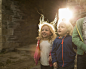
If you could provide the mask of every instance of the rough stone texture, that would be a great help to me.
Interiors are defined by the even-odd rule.
[[[3,0],[2,3],[2,18],[3,16],[2,21],[2,35],[3,33],[2,42],[3,42],[2,45],[3,49],[6,49],[8,52],[8,50],[12,50],[16,48],[17,47],[27,46],[28,45],[32,43],[36,43],[36,38],[38,35],[37,30],[38,32],[38,26],[40,15],[40,14],[44,14],[45,18],[46,21],[48,19],[49,22],[53,21],[56,13],[58,13],[58,8],[61,7],[59,3],[62,1],[58,0],[54,0],[56,1],[49,0],[45,1],[47,0],[41,0],[43,1],[37,0]]]
[[[10,0],[6,1],[8,0],[3,0],[2,3],[2,18],[3,16],[2,21],[2,32],[3,38],[2,36],[3,39],[2,40],[3,44],[2,45],[3,49],[8,49],[8,47],[10,51],[11,50],[19,45],[18,44],[18,43],[15,42],[16,37],[15,39],[16,36],[14,34],[14,30],[16,27],[15,28],[16,22],[15,24],[13,17],[14,19],[15,13],[14,12],[14,8],[12,6],[16,7],[12,4],[15,4]]]
[[[31,44],[31,45],[24,47],[16,49],[18,50],[14,52],[0,53],[0,60],[1,58],[0,65],[0,69],[40,69],[40,68],[39,64],[40,66],[40,61],[36,67],[35,66],[35,62],[33,58],[33,52],[35,51],[36,45],[37,44]]]
[[[2,5],[2,0],[0,0],[0,53],[2,49],[2,7],[1,9]]]
[[[33,58],[29,55],[21,54],[17,52],[8,52],[10,53],[0,54],[0,59],[2,59],[0,62],[0,69],[29,69],[33,67],[34,65],[35,67],[35,63]]]
[[[3,48],[9,48],[9,50],[10,50],[16,47],[20,46],[24,46],[29,44],[32,43],[36,42],[35,37],[36,39],[37,33],[37,23],[38,23],[36,19],[34,19],[35,15],[32,15],[35,14],[31,11],[35,11],[34,10],[30,8],[29,11],[25,6],[26,4],[22,2],[22,3],[19,2],[14,0],[10,0],[6,1],[8,0],[3,0],[2,5],[2,10],[3,8],[2,14],[3,18],[2,22],[4,23],[2,25],[3,29],[2,27],[3,41]],[[26,9],[24,11],[20,9],[21,5],[23,7],[24,5],[24,8],[21,9]],[[34,14],[31,15],[32,12]],[[28,14],[26,12],[27,10]],[[29,5],[28,7],[30,7]]]

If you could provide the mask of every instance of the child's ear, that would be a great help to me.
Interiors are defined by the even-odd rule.
[[[69,34],[69,32],[66,33]]]

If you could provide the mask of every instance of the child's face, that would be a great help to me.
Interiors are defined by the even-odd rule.
[[[57,31],[60,37],[66,36],[68,32],[68,31],[66,26],[63,22],[59,24],[58,29]]]
[[[41,30],[41,34],[43,38],[46,38],[50,36],[51,34],[49,27],[46,25],[44,25]]]

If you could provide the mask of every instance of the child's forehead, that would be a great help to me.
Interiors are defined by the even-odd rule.
[[[59,26],[62,25],[66,25],[66,23],[65,22],[61,22],[59,25]]]
[[[45,27],[49,27],[49,26],[45,24],[45,25],[42,26],[42,28]]]
[[[41,29],[49,29],[51,28],[47,25],[43,25]]]
[[[55,31],[54,27],[53,26],[53,25],[46,23],[42,24],[41,23],[39,30],[40,32],[41,30],[44,26],[46,26],[51,30]]]

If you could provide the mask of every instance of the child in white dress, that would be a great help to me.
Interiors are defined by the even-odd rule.
[[[53,25],[49,23],[44,21],[40,21],[41,23],[39,25],[39,33],[37,34],[39,34],[37,38],[37,39],[41,41],[39,42],[40,54],[40,59],[41,69],[53,69],[53,66],[50,66],[49,62],[51,62],[52,64],[51,54],[50,54],[52,49],[52,45],[54,40],[56,37],[55,30]]]

